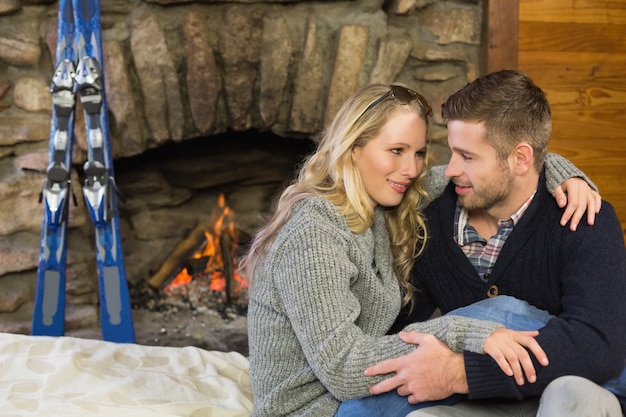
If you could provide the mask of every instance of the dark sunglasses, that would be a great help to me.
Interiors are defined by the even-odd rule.
[[[432,109],[430,103],[422,95],[411,89],[398,85],[391,84],[393,85],[389,85],[389,91],[384,94],[379,98],[372,102],[357,119],[358,120],[371,109],[390,96],[397,102],[403,105],[411,103],[413,101],[417,101],[418,103],[425,111],[426,116],[432,116]]]

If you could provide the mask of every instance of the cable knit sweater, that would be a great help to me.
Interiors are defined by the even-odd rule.
[[[388,232],[381,212],[377,211],[374,224],[365,233],[355,234],[350,231],[338,210],[324,199],[318,197],[303,201],[296,205],[289,221],[282,227],[268,253],[257,267],[250,293],[248,316],[248,330],[250,353],[250,374],[254,400],[252,417],[306,416],[333,417],[341,401],[369,395],[368,388],[384,377],[365,377],[363,373],[367,367],[383,360],[410,353],[416,347],[404,343],[395,335],[386,335],[399,313],[401,296],[397,279],[393,271]],[[456,351],[482,352],[483,340],[499,326],[493,323],[458,317],[442,317],[431,321],[409,325],[407,329],[433,334]],[[567,161],[557,156],[550,156],[552,180],[556,186],[569,177],[584,175]],[[431,194],[438,195],[447,181],[439,169],[429,180]]]
[[[341,401],[368,395],[368,388],[382,379],[364,377],[365,368],[383,360],[411,352],[415,346],[405,344],[395,335],[385,336],[400,310],[400,289],[393,270],[389,239],[382,212],[377,210],[373,227],[362,234],[352,233],[337,209],[325,199],[316,196],[298,203],[291,218],[282,228],[263,263],[257,269],[250,294],[248,317],[251,383],[254,397],[252,416],[300,416],[333,417]],[[443,317],[431,321],[410,325],[409,329],[433,334],[457,351],[468,350],[481,353],[484,339],[500,325],[494,323],[462,318]]]

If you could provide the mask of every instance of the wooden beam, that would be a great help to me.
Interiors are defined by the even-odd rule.
[[[487,0],[485,11],[485,26],[483,43],[484,59],[484,72],[487,73],[503,69],[516,69],[518,64],[518,42],[519,20],[519,0]]]

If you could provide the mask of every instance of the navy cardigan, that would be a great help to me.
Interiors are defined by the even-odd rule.
[[[418,289],[415,307],[410,316],[401,316],[396,324],[400,326],[410,321],[427,319],[437,306],[444,313],[486,298],[490,290],[522,299],[557,316],[541,329],[537,340],[547,354],[551,365],[544,367],[534,360],[538,382],[518,387],[512,377],[507,377],[489,356],[465,352],[464,358],[471,399],[492,398],[522,398],[540,395],[550,381],[562,375],[577,375],[602,383],[620,374],[626,357],[626,254],[622,229],[612,206],[604,200],[593,227],[582,220],[575,233],[559,224],[562,211],[546,188],[545,176],[542,172],[537,194],[507,240],[487,282],[483,282],[465,255],[453,239],[453,223],[456,200],[453,184],[449,184],[443,195],[432,202],[426,210],[430,237],[423,254],[417,261],[411,273],[411,280]]]

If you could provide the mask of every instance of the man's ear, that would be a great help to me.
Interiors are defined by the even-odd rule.
[[[512,155],[514,160],[516,171],[518,175],[524,175],[528,173],[528,171],[534,169],[534,151],[531,145],[527,143],[523,142],[517,145],[514,149]]]

